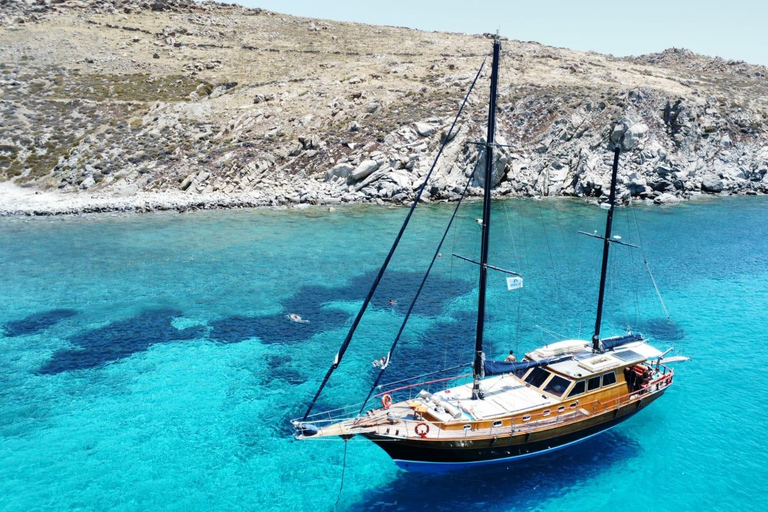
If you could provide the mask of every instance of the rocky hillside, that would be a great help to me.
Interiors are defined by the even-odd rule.
[[[223,205],[407,201],[423,182],[459,106],[491,44],[488,36],[441,33],[300,18],[231,5],[185,0],[0,0],[0,123],[0,178],[27,187],[90,195],[125,197],[174,192],[204,203],[211,197]],[[495,164],[494,193],[501,196],[600,196],[605,190],[613,143],[623,145],[621,189],[622,196],[667,203],[698,194],[768,193],[768,86],[765,67],[697,55],[674,48],[658,54],[623,59],[505,39],[501,68],[498,127],[502,149]],[[437,167],[437,176],[428,186],[428,199],[455,199],[481,157],[474,142],[484,137],[488,65]]]

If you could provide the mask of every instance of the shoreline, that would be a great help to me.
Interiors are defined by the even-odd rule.
[[[411,201],[396,202],[367,198],[362,200],[346,201],[330,196],[327,201],[297,202],[282,200],[277,195],[268,200],[263,194],[248,192],[234,194],[214,193],[193,196],[181,191],[139,191],[128,195],[116,193],[102,193],[98,194],[64,192],[23,187],[7,181],[0,183],[0,217],[27,217],[72,216],[88,214],[115,213],[141,214],[156,212],[175,212],[182,213],[203,210],[221,210],[251,208],[306,208],[348,205],[409,206]],[[676,197],[674,201],[656,202],[652,200],[635,198],[632,202],[656,206],[681,204],[699,200],[762,194],[735,193],[719,194],[697,193],[688,198]],[[552,199],[576,199],[597,202],[597,197],[554,196],[538,197],[498,195],[493,200],[500,200],[516,198],[535,200]],[[422,203],[453,202],[445,199],[436,200],[426,199]],[[473,197],[467,197],[464,201],[471,201]]]
[[[35,189],[31,187],[22,187],[7,181],[0,183],[0,217],[60,216],[105,213],[133,213],[138,214],[162,211],[184,212],[202,210],[270,207],[288,207],[306,203],[282,203],[275,198],[266,200],[261,194],[245,192],[234,194],[214,193],[193,196],[181,191],[155,191],[151,192],[139,191],[131,194],[109,193],[91,194],[81,192],[77,193]],[[317,206],[330,206],[342,204],[342,200],[332,199],[325,203]]]

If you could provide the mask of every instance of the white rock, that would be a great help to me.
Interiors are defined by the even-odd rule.
[[[416,131],[419,135],[423,137],[427,137],[433,135],[437,130],[437,126],[430,124],[421,122],[417,122],[413,124]]]
[[[348,177],[353,181],[358,181],[366,178],[377,169],[378,169],[381,163],[371,159],[369,160],[365,160],[358,165],[351,173]]]
[[[622,144],[624,150],[629,150],[637,146],[645,137],[649,129],[645,123],[639,122],[630,125],[625,134]]]

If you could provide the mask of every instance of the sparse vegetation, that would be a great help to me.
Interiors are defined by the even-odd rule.
[[[0,145],[0,178],[40,187],[74,190],[92,180],[95,191],[120,186],[127,180],[140,189],[178,189],[187,179],[190,192],[214,189],[240,191],[299,176],[321,175],[340,162],[355,165],[380,151],[394,168],[413,158],[411,169],[430,160],[489,46],[488,38],[478,35],[446,34],[327,21],[311,29],[305,19],[270,15],[233,5],[214,7],[176,0],[173,10],[143,15],[141,6],[130,12],[110,10],[111,2],[90,2],[89,9],[63,4],[37,15],[37,21],[0,33],[3,55],[0,70],[4,96],[0,108],[5,130]],[[600,148],[624,118],[633,117],[649,126],[652,150],[636,153],[637,165],[673,167],[690,152],[702,152],[711,162],[722,144],[734,144],[752,159],[767,142],[768,98],[766,68],[673,50],[652,55],[623,59],[505,40],[498,118],[499,132],[514,149],[527,174],[514,179],[527,182],[513,190],[508,178],[508,193],[539,195],[552,163],[568,170],[569,194],[588,194],[600,188],[584,185],[588,171],[581,147]],[[482,139],[486,113],[484,88],[471,96],[461,123],[467,142]],[[436,124],[435,135],[421,138],[403,135],[418,121]],[[207,175],[203,183],[190,184],[189,176]],[[318,140],[309,147],[299,140],[311,135]],[[476,146],[460,153],[474,160]],[[416,156],[408,154],[414,144],[420,146]],[[77,45],[63,44],[63,34]]]

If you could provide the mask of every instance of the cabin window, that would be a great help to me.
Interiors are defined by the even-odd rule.
[[[551,413],[552,412],[548,409],[542,412],[542,417],[545,417],[550,415]]]
[[[584,393],[585,391],[585,381],[580,381],[575,384],[575,385],[571,391],[568,395],[568,397],[578,396],[579,395]]]
[[[472,426],[471,424],[466,424],[463,426],[463,430],[471,430]]]
[[[492,425],[494,426],[492,427],[501,427],[503,423],[502,424],[502,420],[496,420],[498,421],[494,421]]]
[[[616,383],[616,377],[615,372],[611,372],[603,375],[602,385],[605,387],[613,384]]]
[[[525,422],[529,421],[531,418],[531,416],[530,415],[526,415],[522,417],[522,421]]]
[[[563,413],[565,410],[565,406],[561,406],[557,409],[558,413]]]
[[[591,391],[599,388],[600,386],[601,377],[597,376],[592,378],[588,380],[588,391]]]
[[[571,381],[557,375],[554,375],[544,389],[545,392],[549,393],[558,397],[561,397],[565,391],[569,386]]]
[[[534,387],[540,387],[547,379],[551,374],[550,372],[539,367],[533,369],[531,373],[526,377],[525,382],[529,384]]]

